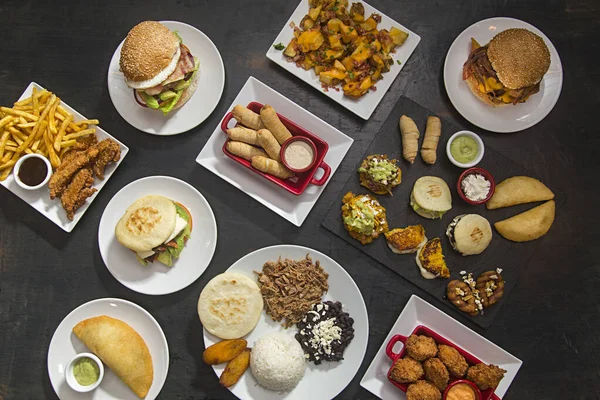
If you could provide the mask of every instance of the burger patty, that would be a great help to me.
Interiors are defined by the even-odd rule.
[[[165,90],[175,86],[180,81],[187,78],[195,69],[195,63],[194,58],[189,49],[184,44],[180,44],[181,51],[179,60],[173,73],[164,81],[158,85],[144,90],[149,95],[157,95]]]
[[[476,80],[485,86],[486,79],[491,77],[500,82],[496,72],[493,68],[487,54],[487,46],[483,46],[472,51],[463,67],[463,80],[467,80],[470,76],[474,76]],[[508,92],[512,99],[512,104],[517,104],[526,101],[528,97],[538,92],[540,87],[539,83],[518,89],[512,89],[504,88],[487,92],[493,102],[498,103],[503,103],[500,97]]]

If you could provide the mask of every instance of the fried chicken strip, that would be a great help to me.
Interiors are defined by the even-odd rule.
[[[61,196],[67,188],[72,177],[80,170],[96,159],[99,153],[98,148],[92,147],[83,152],[80,152],[71,158],[66,162],[62,162],[51,177],[48,184],[51,199]]]
[[[99,179],[104,180],[104,172],[106,165],[112,162],[117,162],[120,158],[120,152],[121,152],[119,144],[114,141],[110,139],[105,139],[94,146],[99,150],[99,154],[95,161],[93,165],[93,170],[95,174]]]
[[[84,203],[86,199],[94,193],[97,189],[90,189],[90,188],[94,181],[92,171],[88,168],[83,168],[77,172],[71,182],[61,196],[61,203],[66,212],[69,219],[73,221],[74,212]]]

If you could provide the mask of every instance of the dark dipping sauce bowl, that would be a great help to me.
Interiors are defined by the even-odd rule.
[[[36,190],[46,185],[52,174],[52,166],[47,158],[38,154],[28,154],[19,159],[16,164],[13,172],[16,183],[22,188],[26,190]]]

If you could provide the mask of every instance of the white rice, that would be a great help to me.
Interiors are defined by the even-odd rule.
[[[258,339],[255,343],[251,353],[250,364],[251,370],[254,376],[260,385],[268,389],[279,392],[292,390],[304,376],[306,365],[304,353],[300,345],[295,338],[282,333],[268,334]]]

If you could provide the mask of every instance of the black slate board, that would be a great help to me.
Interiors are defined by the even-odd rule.
[[[500,236],[493,227],[494,223],[531,208],[538,204],[522,205],[495,210],[487,210],[484,205],[470,206],[459,197],[456,185],[459,176],[464,170],[453,165],[446,156],[446,143],[450,136],[460,130],[442,119],[442,133],[437,152],[437,162],[431,166],[424,163],[419,155],[412,165],[402,158],[400,133],[398,123],[400,116],[405,114],[414,120],[420,130],[419,149],[423,140],[427,117],[434,114],[422,106],[403,96],[399,100],[368,149],[363,158],[371,154],[387,154],[389,158],[396,158],[402,170],[402,184],[393,190],[393,196],[375,196],[387,210],[389,229],[419,224],[423,225],[428,239],[438,237],[442,239],[443,251],[453,279],[460,279],[460,271],[473,272],[474,278],[485,271],[503,268],[502,275],[506,282],[504,296],[500,302],[485,310],[484,314],[472,317],[459,311],[444,298],[448,279],[427,280],[421,277],[415,262],[415,254],[397,255],[390,251],[383,235],[370,244],[364,246],[349,236],[343,225],[341,217],[341,199],[346,192],[351,191],[355,194],[371,192],[359,185],[358,175],[352,175],[340,195],[339,202],[334,204],[322,222],[323,226],[377,261],[439,299],[445,311],[461,319],[469,319],[484,328],[489,328],[495,316],[517,281],[521,270],[543,242],[543,238],[527,243],[513,243]],[[445,234],[446,226],[459,214],[473,213],[482,215],[492,224],[493,238],[489,246],[482,254],[464,257],[453,250]],[[452,192],[452,209],[440,220],[425,219],[414,212],[408,203],[415,180],[426,175],[437,176],[445,180]],[[484,158],[479,166],[489,171],[497,183],[514,175],[531,175],[521,166],[486,146]],[[562,196],[554,190],[558,207]]]

